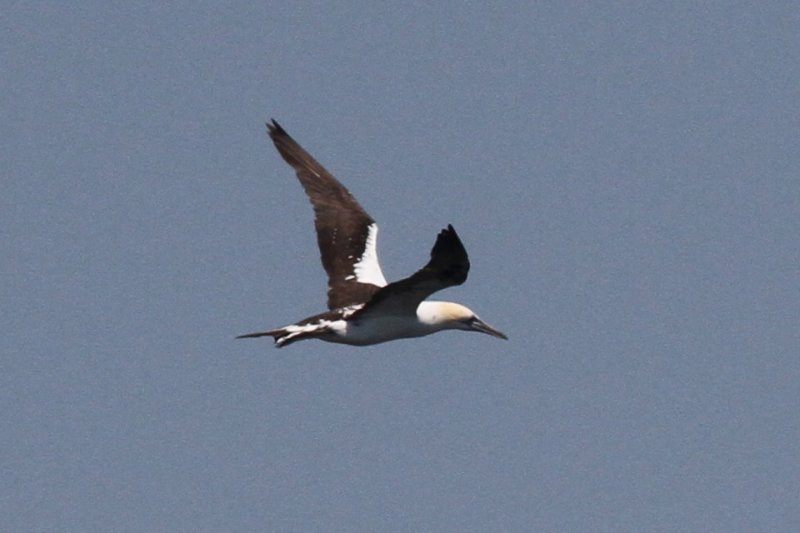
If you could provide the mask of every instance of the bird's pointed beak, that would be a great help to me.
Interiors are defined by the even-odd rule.
[[[509,338],[503,333],[495,328],[484,322],[476,317],[470,325],[471,325],[472,330],[491,335],[492,336],[506,340]]]

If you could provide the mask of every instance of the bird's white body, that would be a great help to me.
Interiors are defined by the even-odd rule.
[[[403,338],[409,338],[423,336],[438,331],[418,322],[404,317],[383,316],[361,321],[354,321],[340,320],[334,325],[334,330],[317,337],[323,340],[336,343],[360,346],[372,345]]]
[[[376,344],[397,339],[419,337],[435,333],[444,329],[463,329],[453,327],[460,317],[469,318],[465,311],[455,315],[453,311],[460,308],[466,310],[464,306],[450,302],[424,301],[417,308],[416,315],[394,314],[376,314],[368,315],[361,319],[340,319],[331,323],[331,331],[320,338],[331,342],[361,346]]]

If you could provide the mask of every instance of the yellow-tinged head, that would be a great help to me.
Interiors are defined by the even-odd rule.
[[[428,326],[435,331],[447,329],[455,329],[467,331],[476,331],[507,340],[507,336],[495,328],[484,322],[471,310],[465,306],[454,302],[434,301],[422,301],[417,309],[417,316],[420,322]]]

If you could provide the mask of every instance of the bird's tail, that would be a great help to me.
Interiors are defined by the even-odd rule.
[[[280,334],[282,330],[273,330],[269,331],[263,332],[258,332],[240,335],[236,337],[236,339],[249,338],[256,338],[266,336],[273,336],[273,338],[277,338]]]
[[[268,331],[245,334],[237,336],[236,339],[249,338],[257,338],[267,336],[273,337],[275,346],[279,348],[301,339],[305,336],[302,331],[291,331],[289,326]]]

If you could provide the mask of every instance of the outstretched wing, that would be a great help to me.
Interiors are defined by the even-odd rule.
[[[378,228],[376,223],[364,210],[348,190],[293,139],[276,121],[272,120],[267,125],[269,135],[284,160],[293,167],[313,206],[315,214],[315,225],[322,263],[328,275],[328,308],[335,309],[368,301],[386,282],[378,261],[376,250]]]
[[[467,253],[452,224],[440,232],[431,251],[431,258],[425,266],[409,277],[389,284],[378,290],[365,306],[354,314],[354,318],[358,316],[375,312],[384,315],[413,315],[421,302],[433,293],[448,287],[462,284],[466,281],[470,265]]]

